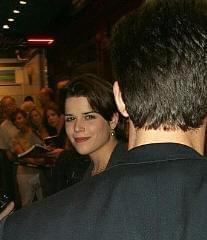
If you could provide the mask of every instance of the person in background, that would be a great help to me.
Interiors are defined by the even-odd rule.
[[[58,137],[57,143],[56,146],[51,146],[51,149],[50,156],[57,158],[59,157],[60,153],[64,151],[65,148],[66,150],[68,146],[69,147],[65,130],[65,127],[63,115],[58,106],[54,103],[49,103],[51,104],[48,104],[44,111],[44,116],[43,114],[44,122],[44,123],[49,133],[49,135],[57,135]]]
[[[24,102],[21,104],[20,108],[26,112],[27,112],[28,115],[30,111],[36,107],[34,101],[33,97],[31,96],[27,96],[24,98]]]
[[[89,175],[93,176],[102,172],[107,168],[109,168],[119,161],[126,151],[125,141],[126,139],[123,128],[121,125],[121,120],[113,96],[113,86],[109,83],[92,74],[84,74],[77,77],[66,87],[65,114],[65,120],[67,136],[78,153],[84,155],[89,155],[92,162]]]
[[[54,163],[56,162],[56,158],[54,156],[52,157],[45,158],[46,164],[47,162],[48,167],[47,168],[43,168],[40,173],[40,179],[43,195],[45,197],[47,197],[61,189],[56,189],[56,186],[54,178]],[[47,138],[50,134],[48,133],[55,134],[56,134],[56,129],[53,129],[54,132],[52,133],[48,130],[44,122],[44,118],[41,112],[41,111],[36,108],[35,108],[30,111],[28,118],[29,123],[33,130],[40,138],[43,142],[45,145],[45,138]],[[50,164],[51,166],[50,168],[49,166]]]
[[[16,111],[17,107],[15,99],[11,96],[4,96],[1,100],[1,106],[4,117],[4,119],[0,126],[0,156],[1,162],[0,166],[1,179],[1,183],[3,191],[7,193],[10,197],[11,199],[15,201],[16,208],[18,208],[20,204],[18,189],[16,181],[16,168],[13,164],[14,157],[11,150],[12,146],[12,141],[13,137],[17,134],[19,130],[16,127],[11,120],[12,115]]]
[[[28,116],[28,120],[30,125],[33,129],[39,136],[42,140],[47,137],[49,136],[49,134],[45,125],[44,126],[43,117],[41,113],[37,108],[33,108],[29,113]]]
[[[33,202],[35,198],[40,201],[43,197],[42,192],[39,175],[41,170],[36,167],[29,166],[20,164],[17,168],[17,180],[19,191],[21,198],[21,206],[24,207]],[[35,144],[42,144],[42,140],[34,133],[28,123],[27,117],[27,113],[21,109],[17,109],[12,116],[12,120],[15,125],[19,130],[18,134],[14,137],[13,142],[13,152],[17,155],[24,152],[28,149]],[[39,164],[44,164],[44,158],[24,158],[24,161],[29,164],[33,164],[35,166]]]
[[[40,106],[43,111],[44,111],[44,110],[47,106],[49,103],[54,102],[55,104],[56,100],[56,96],[55,93],[52,88],[46,87],[40,89],[39,98]]]
[[[144,2],[141,7],[121,20],[115,27],[112,35],[111,44],[112,61],[117,81],[114,85],[114,93],[117,105],[120,111],[125,117],[129,116],[129,138],[131,145],[124,163],[116,165],[51,197],[22,211],[18,211],[11,215],[1,225],[3,240],[14,240],[66,239],[75,240],[79,239],[89,240],[93,239],[106,240],[118,239],[123,240],[196,240],[204,240],[207,235],[207,186],[206,182],[207,168],[207,161],[203,156],[206,124],[207,102],[207,13],[207,2],[202,0],[151,0]]]
[[[44,111],[43,116],[43,122],[46,127],[47,131],[49,134],[49,136],[57,136],[55,143],[53,143],[46,146],[51,150],[48,154],[48,159],[49,159],[52,164],[53,162],[54,167],[49,170],[47,168],[41,175],[41,181],[42,183],[44,196],[49,196],[62,189],[66,185],[59,184],[59,180],[63,178],[61,177],[63,173],[58,170],[56,166],[59,159],[61,155],[65,158],[65,151],[71,148],[65,131],[64,116],[57,105],[55,103],[51,103],[49,104],[48,104]]]
[[[16,111],[17,107],[16,102],[14,98],[10,96],[4,96],[1,100],[1,104],[3,112],[5,119],[1,124],[0,129],[1,133],[0,140],[1,138],[0,145],[0,149],[2,149],[6,150],[7,154],[9,159],[12,159],[12,155],[10,150],[12,145],[12,140],[14,136],[18,133],[18,130],[14,124],[12,123],[11,118],[14,112]]]
[[[13,201],[12,200],[2,212],[0,212],[0,220],[2,220],[3,219],[14,211],[14,208],[15,206]]]
[[[32,96],[29,95],[24,98],[24,102],[30,101],[34,103],[34,100]]]

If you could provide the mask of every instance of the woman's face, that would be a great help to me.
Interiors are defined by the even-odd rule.
[[[81,154],[86,155],[90,155],[104,148],[105,145],[110,141],[111,135],[111,130],[110,123],[105,120],[99,113],[94,112],[88,102],[87,97],[70,97],[66,99],[65,106],[65,122],[66,132],[70,141],[77,151]]]
[[[4,99],[2,103],[3,109],[7,116],[8,114],[9,116],[15,112],[17,107],[15,101],[9,97],[5,99]]]
[[[42,124],[42,119],[41,115],[38,111],[34,110],[31,112],[31,120],[34,125],[38,127],[39,126]]]
[[[27,119],[20,113],[19,112],[16,116],[15,120],[15,124],[17,128],[21,130],[22,129],[26,126],[27,126]]]
[[[48,109],[46,115],[47,115],[47,119],[48,123],[51,127],[53,127],[57,129],[59,127],[60,121],[60,117],[54,110],[50,109]]]

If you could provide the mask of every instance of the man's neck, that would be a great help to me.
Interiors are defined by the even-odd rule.
[[[184,131],[180,129],[173,130],[169,130],[167,131],[161,128],[156,130],[134,129],[132,125],[133,130],[129,131],[129,149],[139,146],[147,144],[156,143],[174,143],[183,144],[188,146],[192,148],[202,155],[204,154],[205,131],[205,126],[203,125],[199,128],[194,130]]]

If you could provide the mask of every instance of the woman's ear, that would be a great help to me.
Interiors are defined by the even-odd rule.
[[[119,116],[118,112],[116,113],[114,113],[110,122],[109,123],[111,129],[115,129],[117,125],[119,120]]]
[[[122,95],[117,81],[115,81],[113,86],[113,90],[116,104],[118,109],[123,116],[125,117],[129,117],[129,115],[127,111],[126,110],[125,104],[122,98]]]

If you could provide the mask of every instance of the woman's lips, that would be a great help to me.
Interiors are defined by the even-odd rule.
[[[74,138],[75,142],[78,143],[82,143],[88,140],[90,137],[80,137],[78,138]]]

